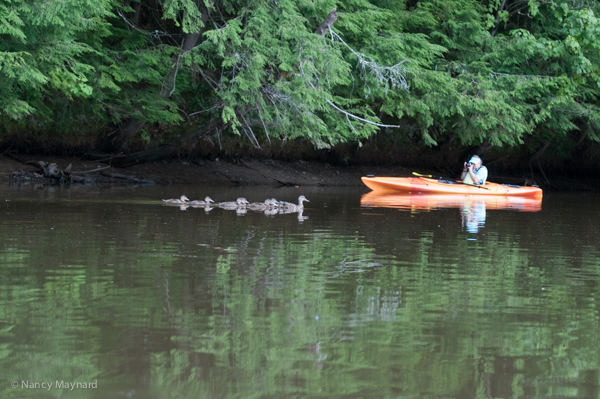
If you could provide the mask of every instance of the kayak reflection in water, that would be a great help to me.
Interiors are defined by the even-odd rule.
[[[477,234],[480,228],[484,227],[486,216],[486,205],[484,201],[478,202],[472,202],[471,201],[463,203],[461,210],[462,227],[469,233]]]

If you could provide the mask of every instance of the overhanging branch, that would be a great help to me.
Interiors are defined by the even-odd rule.
[[[348,116],[366,123],[381,127],[392,128],[399,128],[402,126],[396,125],[391,125],[383,124],[367,120],[358,116],[348,112],[342,109],[336,105],[331,101],[326,99],[326,102],[330,105],[335,109],[341,112],[347,116]]]

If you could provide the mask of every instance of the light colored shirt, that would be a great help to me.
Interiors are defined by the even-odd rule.
[[[466,210],[466,224],[465,222],[467,232],[476,234],[480,228],[483,228],[485,223],[486,217],[486,206],[484,202],[473,204],[473,207],[467,207],[462,211],[465,212]]]
[[[486,179],[487,181],[488,172],[486,167],[482,165],[479,169],[473,171],[477,179],[477,182],[474,182],[471,177],[469,172],[468,171],[462,181],[463,181],[464,184],[485,184]]]

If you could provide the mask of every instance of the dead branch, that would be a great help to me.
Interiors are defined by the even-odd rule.
[[[84,171],[75,171],[69,172],[72,174],[85,174],[94,172],[102,170],[109,168],[111,168],[110,164],[109,166],[102,167],[90,170]]]
[[[376,78],[376,80],[380,85],[384,86],[387,92],[389,85],[394,89],[399,87],[406,91],[410,90],[406,78],[407,70],[403,67],[404,60],[392,66],[384,66],[380,65],[371,57],[356,51],[349,45],[336,33],[331,31],[332,38],[340,42],[354,54],[358,59],[358,67],[362,70],[361,74],[368,92],[370,91],[366,85],[366,79],[367,71]]]
[[[329,104],[335,109],[341,112],[347,116],[348,116],[366,123],[381,127],[399,128],[402,126],[398,125],[391,125],[383,124],[367,120],[344,110],[335,105],[332,101],[328,100],[325,101]]]
[[[151,180],[145,179],[141,179],[131,175],[126,175],[113,172],[109,172],[103,171],[101,173],[103,176],[120,179],[132,181],[137,183],[146,184],[155,184],[155,182]]]

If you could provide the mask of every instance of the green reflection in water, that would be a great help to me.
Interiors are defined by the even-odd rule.
[[[414,215],[387,209],[369,217],[352,204],[313,210],[303,224],[286,214],[271,219],[255,213],[240,217],[229,211],[193,212],[151,205],[65,203],[65,207],[51,203],[33,212],[28,204],[14,204],[3,210],[0,250],[0,393],[7,398],[71,397],[76,398],[134,397],[151,398],[211,397],[334,397],[343,398],[382,397],[398,398],[419,397],[597,397],[599,393],[598,355],[598,283],[600,279],[596,227],[583,217],[557,218],[550,203],[548,214],[530,215],[490,211],[478,241],[466,241],[458,209]],[[98,381],[98,389],[74,390],[10,388],[10,381]]]

